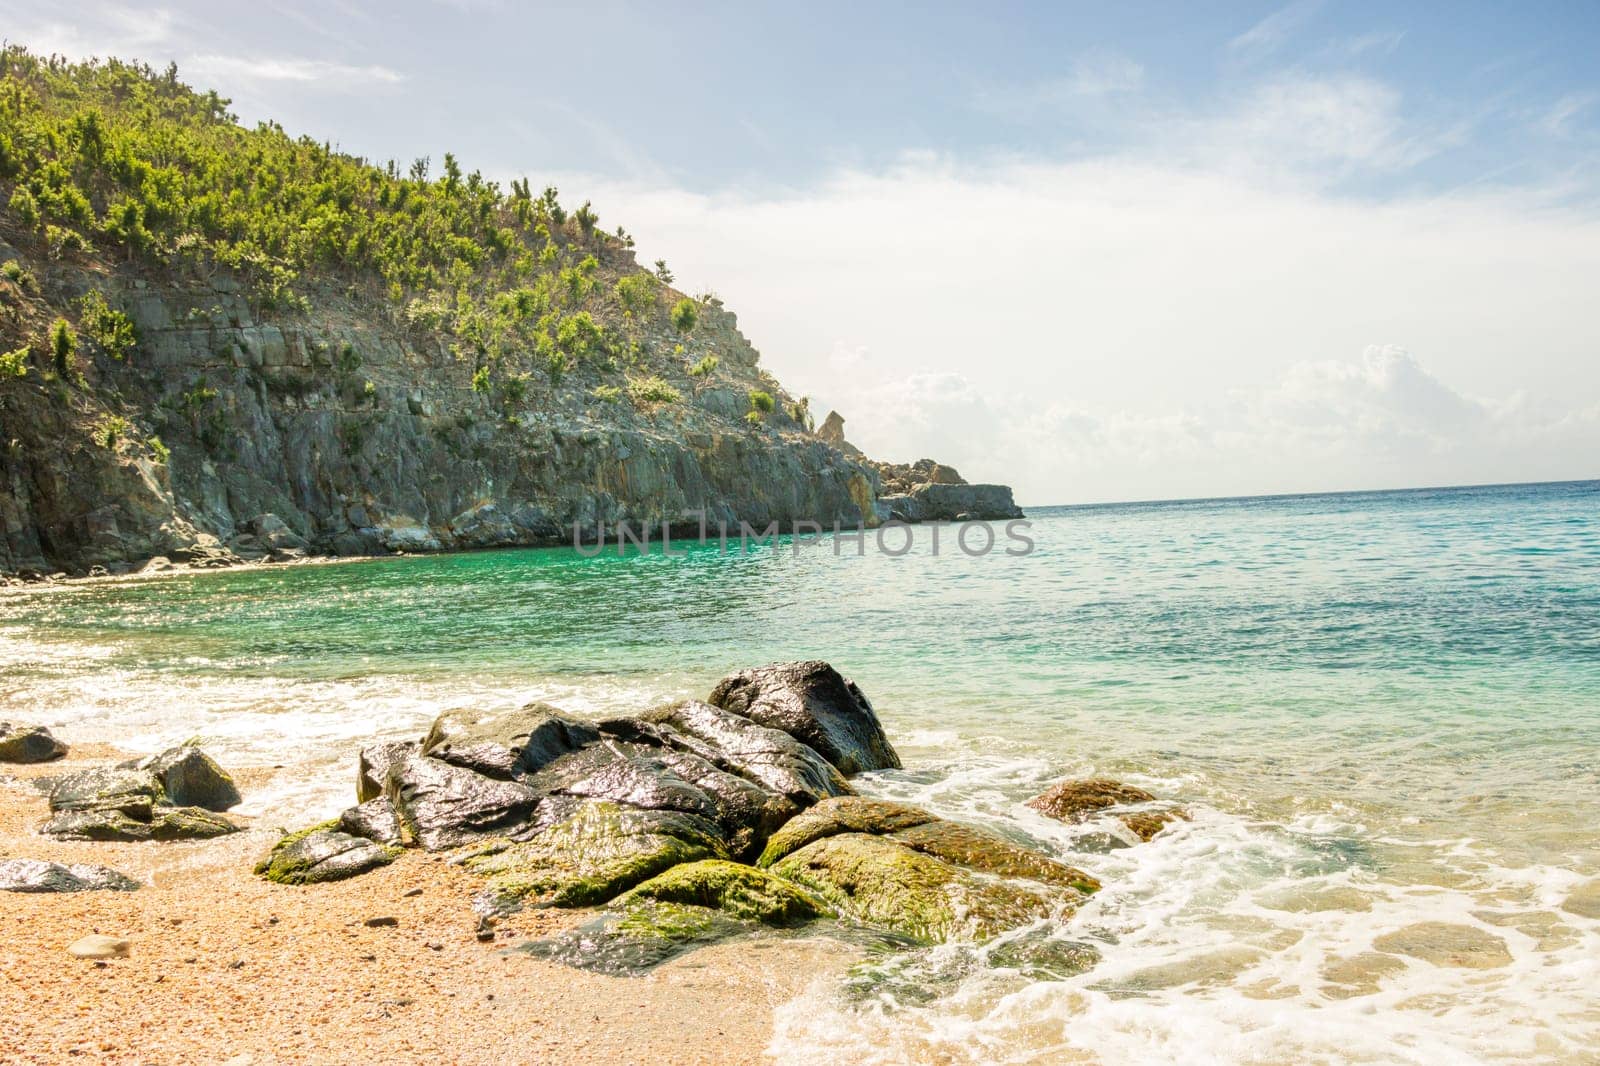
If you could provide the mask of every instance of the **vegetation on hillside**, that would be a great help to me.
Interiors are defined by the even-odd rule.
[[[473,388],[519,399],[531,369],[554,381],[580,365],[619,375],[640,362],[639,326],[652,315],[686,336],[697,327],[701,306],[668,288],[673,276],[659,260],[653,271],[636,271],[626,250],[632,240],[603,233],[589,203],[568,213],[552,187],[536,194],[524,178],[504,189],[446,154],[436,172],[429,158],[376,165],[268,122],[245,129],[216,92],[196,92],[179,80],[177,71],[112,60],[73,63],[11,46],[0,52],[0,196],[11,226],[43,260],[95,255],[203,278],[224,267],[241,278],[259,308],[290,314],[306,311],[319,284],[380,302],[403,327],[443,336],[474,373]],[[96,293],[74,307],[53,306],[50,315],[67,314],[29,344],[70,382],[80,334],[114,359],[126,359],[137,345],[131,322]],[[666,389],[625,385],[627,393],[645,403],[663,402]],[[21,293],[34,280],[19,268],[5,279]],[[702,356],[694,366],[702,376],[715,368],[715,357]],[[6,372],[22,374],[8,352]]]

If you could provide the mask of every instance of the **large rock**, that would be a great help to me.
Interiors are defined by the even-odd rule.
[[[844,678],[827,662],[818,660],[774,664],[737,673],[718,682],[708,700],[713,705],[784,732],[814,749],[844,775],[900,767],[900,760],[884,733],[870,703],[855,684]]]
[[[196,807],[159,806],[152,809],[148,818],[140,818],[120,810],[70,810],[59,813],[42,827],[42,832],[57,839],[92,841],[168,841],[209,839],[239,831],[239,827],[221,815]]]
[[[343,833],[364,838],[385,845],[401,845],[403,836],[398,817],[389,801],[381,796],[341,812],[338,821],[338,829]]]
[[[159,779],[148,769],[116,768],[105,767],[86,770],[61,778],[52,785],[49,795],[49,808],[55,812],[90,811],[116,811],[140,821],[149,822],[154,805],[165,799]]]
[[[539,801],[539,793],[520,783],[498,780],[426,756],[408,754],[389,766],[384,792],[398,819],[402,841],[432,851],[462,845],[487,835],[507,835],[528,821]]]
[[[607,802],[576,801],[568,816],[526,841],[493,845],[465,860],[465,867],[487,879],[486,904],[502,911],[525,905],[571,907],[598,905],[679,864],[714,858],[729,858],[717,826],[694,815],[658,810],[641,810]]]
[[[38,726],[22,726],[0,722],[0,762],[17,763],[36,763],[48,761],[64,756],[67,752],[67,745],[53,737],[46,728]]]
[[[391,862],[399,853],[399,849],[340,832],[333,827],[335,823],[324,823],[283,837],[255,867],[255,873],[277,883],[298,885],[341,880]]]
[[[1159,808],[1157,797],[1146,790],[1104,777],[1064,781],[1029,801],[1027,805],[1053,818],[1070,823],[1080,823],[1103,814],[1113,815],[1145,842],[1171,823],[1188,817],[1182,810],[1168,806]]]
[[[422,744],[422,753],[481,774],[507,780],[537,772],[548,763],[600,739],[594,724],[574,718],[547,704],[533,703],[514,711],[484,717],[463,709],[447,712],[436,719]]]
[[[176,806],[190,806],[220,812],[238,805],[243,800],[232,779],[210,756],[192,743],[165,750],[160,754],[122,764],[122,768],[147,770],[155,775],[161,785],[167,801]]]
[[[110,868],[87,864],[64,864],[28,859],[0,860],[0,891],[39,893],[66,893],[97,890],[132,891],[140,887],[138,882]]]
[[[847,916],[927,943],[962,938],[983,939],[1038,919],[1069,912],[1100,885],[1090,875],[981,830],[943,820],[914,807],[853,797],[827,800],[801,815],[774,838],[760,863],[777,875],[811,890]]]

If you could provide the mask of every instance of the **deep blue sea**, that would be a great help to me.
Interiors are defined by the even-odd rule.
[[[1102,963],[1071,981],[1033,981],[958,945],[925,958],[871,995],[823,984],[780,1013],[772,1051],[782,1060],[806,1047],[806,1062],[1600,1062],[1600,482],[1577,483],[1031,509],[1032,553],[977,555],[958,550],[955,527],[917,527],[906,555],[783,540],[743,554],[695,545],[682,555],[526,550],[81,583],[0,594],[0,703],[10,717],[49,724],[68,740],[148,750],[200,733],[227,763],[284,767],[244,810],[293,824],[348,804],[354,750],[374,736],[416,736],[442,708],[546,699],[580,713],[626,710],[705,691],[724,672],[772,659],[828,658],[871,696],[907,766],[862,786],[994,827],[1091,870],[1107,889],[1053,935],[1095,943]],[[1182,802],[1194,818],[1140,846],[1105,851],[1103,833],[1051,823],[1022,804],[1055,780],[1092,773],[1115,776]]]

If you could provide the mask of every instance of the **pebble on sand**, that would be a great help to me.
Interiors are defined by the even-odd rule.
[[[127,940],[100,934],[91,934],[80,939],[68,947],[68,953],[81,958],[98,959],[126,957],[130,954],[130,945]]]

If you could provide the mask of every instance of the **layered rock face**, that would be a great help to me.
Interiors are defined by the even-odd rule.
[[[559,543],[626,521],[637,527],[673,522],[677,536],[707,520],[752,526],[873,522],[873,471],[802,429],[781,404],[758,426],[744,420],[750,390],[776,388],[729,312],[708,303],[696,328],[696,347],[720,356],[714,374],[693,379],[680,367],[672,382],[682,401],[657,405],[595,401],[598,377],[576,372],[557,385],[536,376],[516,403],[473,390],[473,364],[387,317],[391,313],[333,292],[318,300],[313,315],[260,314],[225,276],[201,287],[129,277],[107,291],[136,323],[140,347],[124,361],[94,356],[87,393],[117,400],[97,416],[84,396],[62,389],[66,402],[43,402],[25,380],[0,386],[0,572],[118,570],[157,557],[196,562],[292,557],[303,552],[359,554]],[[681,339],[668,328],[640,338],[645,350],[671,353]],[[129,423],[114,440],[95,438],[113,416]],[[158,437],[170,457],[144,443]]]

